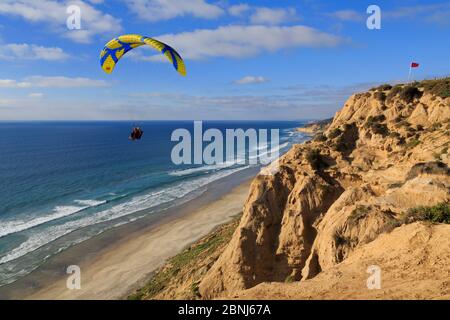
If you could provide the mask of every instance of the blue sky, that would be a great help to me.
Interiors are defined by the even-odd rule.
[[[0,120],[153,120],[172,119],[205,120],[245,119],[290,120],[323,118],[331,116],[339,109],[350,94],[380,83],[406,81],[410,61],[418,61],[422,66],[413,72],[416,79],[450,75],[449,51],[450,1],[327,1],[297,0],[293,1],[173,0],[83,0],[68,1],[0,0]],[[182,78],[152,50],[143,48],[134,50],[122,59],[112,75],[105,75],[99,65],[99,54],[105,43],[113,37],[129,33],[137,33],[162,40],[177,49],[186,62],[188,75]],[[381,30],[370,30],[366,27],[367,7],[376,3],[381,9]],[[81,7],[81,30],[68,30],[66,9],[70,4]]]

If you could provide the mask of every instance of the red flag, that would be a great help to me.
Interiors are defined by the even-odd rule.
[[[411,68],[418,68],[419,67],[419,63],[413,62],[411,64]]]

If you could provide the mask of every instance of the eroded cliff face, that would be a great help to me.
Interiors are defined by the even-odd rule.
[[[295,146],[281,158],[279,171],[271,176],[257,176],[252,184],[249,197],[245,205],[243,217],[228,246],[204,277],[199,286],[201,298],[232,297],[240,296],[251,298],[244,290],[257,286],[252,292],[258,292],[258,298],[264,298],[264,289],[270,298],[270,282],[279,282],[273,287],[302,285],[319,277],[325,278],[328,273],[346,263],[357,251],[361,257],[368,253],[363,250],[382,252],[382,248],[372,248],[381,235],[395,238],[393,230],[407,238],[413,237],[414,229],[404,223],[404,216],[408,209],[420,206],[430,206],[450,201],[449,149],[450,145],[450,99],[430,93],[420,86],[414,90],[399,86],[393,88],[385,86],[366,93],[352,95],[324,132],[316,135],[313,141]],[[450,225],[426,225],[433,235],[433,228],[439,228],[439,234],[450,237]],[[450,247],[441,247],[437,240],[438,251],[450,262]],[[404,241],[401,250],[413,250],[411,242]],[[366,276],[365,261],[357,261],[361,266],[360,274]],[[444,273],[450,274],[450,264],[446,264]],[[398,245],[388,254],[395,257]],[[296,298],[291,287],[290,298]],[[419,228],[425,222],[418,222]],[[283,282],[295,282],[288,285]]]
[[[262,283],[249,289],[235,292],[229,296],[235,299],[450,299],[450,272],[449,268],[450,258],[449,250],[450,244],[449,230],[448,225],[428,225],[417,222],[396,228],[392,232],[379,235],[374,241],[359,247],[343,262],[325,270],[312,279],[291,283]],[[381,288],[376,290],[369,290],[366,285],[369,275],[367,268],[372,265],[380,266]]]

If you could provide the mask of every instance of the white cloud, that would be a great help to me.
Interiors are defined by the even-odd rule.
[[[275,8],[259,7],[254,9],[255,11],[250,18],[251,23],[256,24],[264,24],[275,25],[293,21],[297,19],[297,14],[295,8]]]
[[[30,98],[36,99],[40,99],[44,97],[44,94],[42,93],[31,93],[27,96]]]
[[[10,79],[0,79],[0,88],[71,88],[94,87],[106,87],[110,85],[106,81],[87,78],[79,77],[69,78],[71,77],[57,76],[33,76],[25,78],[21,81],[14,80]]]
[[[217,18],[223,14],[224,10],[219,6],[207,3],[205,0],[191,0],[187,1],[173,0],[125,0],[130,10],[139,16],[139,18],[143,20],[153,22],[172,19],[181,16],[193,16],[198,18],[211,19]]]
[[[65,37],[81,43],[90,43],[95,35],[116,34],[122,29],[120,20],[108,14],[101,12],[88,3],[80,0],[67,1],[47,0],[1,0],[0,5],[0,15],[18,16],[32,23],[48,23],[51,29]],[[66,10],[69,5],[76,5],[80,7],[81,11],[81,24],[82,30],[67,30],[66,21],[68,17]]]
[[[423,22],[443,24],[448,24],[450,21],[450,3],[439,3],[418,5],[400,6],[390,10],[383,10],[382,13],[383,18],[392,20],[399,19],[414,19],[419,22]],[[327,14],[327,15],[343,21],[350,21],[361,22],[367,17],[365,12],[360,12],[349,9],[347,10],[341,10]]]
[[[0,108],[7,108],[12,109],[16,103],[18,101],[15,99],[5,99],[1,98],[0,101]],[[2,111],[1,109],[0,111]],[[2,115],[3,117],[3,114]]]
[[[242,85],[249,84],[259,84],[268,82],[268,79],[264,77],[260,76],[246,76],[242,78],[233,82],[236,84]]]
[[[249,5],[245,4],[239,4],[235,5],[232,5],[232,6],[228,8],[228,13],[233,16],[240,16],[244,13],[250,10],[251,8]]]
[[[43,99],[27,96],[19,98],[0,98],[0,116],[2,120],[76,120],[83,119],[88,120],[103,119],[107,120],[109,119],[113,120],[128,119],[129,115],[122,109],[112,101],[106,101],[101,104],[97,101],[88,101],[80,104],[79,100],[75,99],[58,99],[50,97]]]
[[[144,92],[131,94],[130,99],[123,108],[132,108],[136,110],[152,108],[151,114],[152,118],[165,119],[228,119],[243,120],[247,119],[260,120],[287,120],[313,118],[325,118],[333,115],[354,92],[362,92],[378,84],[374,83],[358,83],[344,86],[326,84],[320,85],[304,84],[280,88],[274,91],[260,94],[250,94],[240,95],[236,94],[226,95],[195,95],[176,92]]]
[[[151,114],[153,119],[199,119],[206,120],[210,119],[247,120],[264,120],[273,119],[285,120],[328,117],[334,113],[339,107],[339,105],[334,97],[327,100],[319,100],[312,97],[305,98],[302,94],[295,92],[285,92],[281,94],[253,95],[218,95],[210,96],[194,95],[175,93],[162,93],[154,92],[152,93],[137,93],[130,96],[131,100],[127,105],[131,108],[138,106],[145,108],[153,107]]]
[[[113,99],[109,90],[97,90],[99,94],[93,99],[85,99],[81,104],[79,99],[64,97],[47,96],[43,99],[22,96],[18,98],[12,98],[4,97],[0,98],[0,118],[6,120],[59,120],[96,120],[100,119],[109,120],[121,120],[133,118],[161,120],[190,120],[194,119],[211,120],[217,119],[238,120],[286,120],[329,117],[335,113],[352,93],[364,90],[377,84],[362,83],[347,86],[302,84],[288,87],[282,87],[270,92],[265,91],[260,94],[222,94],[200,95],[187,94],[179,92],[137,92],[127,96],[115,94]]]
[[[354,10],[339,10],[341,11],[337,11],[330,14],[329,15],[336,18],[340,20],[347,21],[355,21],[357,22],[365,20],[363,14]]]
[[[30,82],[32,86],[39,87],[66,88],[70,88],[93,87],[105,87],[109,86],[108,82],[103,80],[99,80],[81,77],[69,78],[71,77],[57,76],[50,77],[44,76],[32,76],[34,77],[29,77],[24,80]]]
[[[143,46],[136,50],[133,50],[127,53],[126,56],[128,58],[139,61],[151,62],[155,62],[170,63],[170,62],[164,55],[160,54],[155,54],[155,49],[148,46]]]
[[[30,83],[26,82],[19,82],[15,80],[9,79],[0,79],[0,88],[26,88],[30,87]]]
[[[45,60],[49,61],[64,60],[70,57],[69,55],[63,51],[63,49],[56,47],[46,47],[30,44],[22,43],[24,44],[3,44],[0,48],[0,60],[13,60],[17,59],[22,60]]]
[[[283,27],[279,26],[239,26],[232,25],[228,26],[223,26],[216,29],[201,29],[190,32],[185,32],[177,34],[168,34],[157,37],[156,38],[169,44],[175,47],[185,59],[201,59],[217,57],[244,58],[254,56],[264,52],[273,52],[288,48],[307,47],[335,47],[345,41],[340,37],[320,31],[316,29],[300,25]]]
[[[414,19],[417,21],[424,21],[429,23],[446,24],[450,24],[450,3],[446,2],[447,3],[441,3],[407,6],[399,7],[395,9],[383,12],[383,17],[390,19]]]

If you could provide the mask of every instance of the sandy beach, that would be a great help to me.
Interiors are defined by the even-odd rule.
[[[119,299],[126,298],[127,294],[147,280],[153,271],[164,264],[165,260],[179,252],[184,248],[210,232],[216,227],[229,221],[237,214],[242,211],[242,207],[247,196],[250,181],[247,181],[219,198],[200,207],[188,210],[188,212],[165,219],[151,227],[119,241],[94,257],[83,262],[79,265],[81,269],[81,290],[68,290],[66,284],[68,275],[64,276],[60,275],[54,283],[50,283],[44,287],[29,295],[25,295],[25,299]]]

